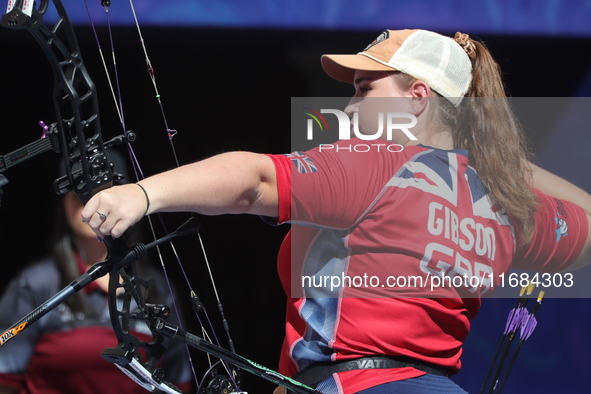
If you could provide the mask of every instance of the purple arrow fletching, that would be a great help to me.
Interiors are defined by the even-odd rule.
[[[518,327],[516,327],[516,330],[524,326],[527,322],[531,314],[528,311],[525,307],[523,308],[522,309],[520,319],[520,323]]]
[[[536,319],[533,315],[529,315],[529,317],[527,320],[526,324],[524,324],[521,328],[520,336],[524,341],[528,339],[529,337],[533,332],[537,324],[537,320]]]
[[[509,332],[511,325],[513,321],[513,317],[515,314],[516,309],[514,308],[509,312],[505,327],[504,334],[506,334]]]
[[[530,320],[533,316],[532,315],[528,313],[523,319],[523,323],[520,328],[520,337],[525,340],[524,336],[526,332],[527,328],[528,325]]]
[[[523,325],[524,319],[526,319],[529,314],[526,309],[522,307],[518,307],[514,312],[512,318],[508,319],[508,328],[506,328],[506,333],[515,332]]]

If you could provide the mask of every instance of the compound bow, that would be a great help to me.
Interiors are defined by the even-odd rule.
[[[105,142],[102,138],[96,89],[85,67],[72,25],[60,0],[40,0],[38,8],[31,0],[10,0],[6,14],[2,17],[2,26],[29,31],[39,43],[49,60],[55,79],[54,99],[57,122],[46,129],[47,138],[0,157],[0,173],[26,159],[48,150],[59,152],[66,169],[66,176],[54,182],[56,192],[61,194],[73,190],[85,204],[99,189],[109,187],[116,176],[105,152],[114,145],[133,142],[135,135],[124,129],[122,135]],[[7,342],[67,298],[94,280],[109,273],[109,310],[118,345],[103,352],[103,357],[114,364],[147,390],[174,394],[180,391],[165,380],[163,371],[158,368],[158,361],[166,349],[164,336],[168,336],[220,358],[223,364],[229,363],[270,381],[288,388],[297,393],[317,393],[310,388],[209,342],[165,321],[171,312],[167,305],[146,304],[143,295],[152,282],[138,275],[135,261],[144,255],[148,249],[179,235],[184,235],[198,230],[197,218],[193,217],[172,234],[146,245],[142,244],[128,245],[124,237],[117,239],[107,237],[104,241],[108,250],[107,260],[98,263],[66,288],[19,321],[2,334],[0,346]],[[236,369],[229,369],[229,379],[217,373],[212,374],[215,378],[200,387],[198,392],[219,393],[239,392],[238,384],[239,376]],[[133,335],[129,325],[132,320],[142,320],[151,327],[152,341],[143,341]],[[51,27],[44,25],[44,17],[51,3],[59,15],[57,22]],[[193,293],[195,310],[200,311],[202,306]],[[117,293],[123,293],[123,306],[118,306]],[[102,5],[108,10],[110,1],[103,1]],[[154,76],[149,60],[147,60],[149,71]],[[170,137],[175,133],[166,126]],[[145,356],[140,356],[139,349],[144,350]]]

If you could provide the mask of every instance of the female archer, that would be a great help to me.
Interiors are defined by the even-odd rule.
[[[460,33],[453,38],[422,30],[388,30],[357,55],[324,55],[322,67],[332,78],[352,84],[356,93],[344,112],[354,119],[360,133],[375,134],[377,113],[387,111],[410,114],[418,121],[411,129],[414,139],[402,133],[392,135],[392,142],[404,147],[400,152],[379,151],[371,154],[335,149],[322,151],[318,148],[292,155],[268,155],[245,152],[226,153],[142,180],[138,183],[111,188],[96,195],[86,205],[81,215],[99,237],[118,236],[144,216],[155,212],[192,211],[207,215],[246,213],[268,217],[280,224],[291,223],[293,228],[280,249],[278,265],[281,279],[289,298],[286,315],[286,333],[279,369],[324,393],[391,393],[464,392],[448,378],[460,370],[462,346],[480,306],[480,298],[498,287],[501,275],[512,267],[555,272],[588,264],[591,250],[591,195],[530,163],[519,125],[506,101],[499,68],[484,45]],[[354,277],[375,276],[380,280],[390,278],[476,278],[454,288],[421,286],[391,287],[343,281],[336,286],[308,287],[301,290],[300,273],[313,277]],[[314,171],[298,171],[298,159],[313,163]],[[557,238],[557,213],[569,234]]]

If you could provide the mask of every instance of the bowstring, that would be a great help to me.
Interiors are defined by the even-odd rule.
[[[177,134],[177,130],[170,129],[164,109],[156,80],[154,69],[150,59],[134,5],[133,0],[129,0],[131,10],[145,58],[145,61],[148,71],[155,93],[155,97],[158,103],[166,130],[170,145],[175,161],[177,167],[180,167],[180,165],[173,140],[173,137]],[[221,308],[221,302],[207,253],[205,249],[201,234],[198,231],[197,235],[199,240],[200,246],[206,265],[209,275],[210,281],[212,285],[218,307]],[[229,331],[227,331],[228,338],[232,352],[235,352],[234,346],[230,336]],[[192,292],[194,293],[184,269],[181,270]],[[226,320],[223,310],[220,308],[220,313],[224,321]],[[219,341],[212,326],[212,332],[219,345]],[[209,317],[207,317],[210,327],[211,323]]]
[[[108,4],[104,6],[111,47],[111,53],[115,78],[115,83],[113,84],[89,7],[88,1],[84,0],[92,29],[96,40],[102,64],[123,131],[125,137],[128,133],[125,123],[119,77]],[[150,60],[134,6],[133,0],[129,0],[130,6],[143,51],[147,68],[155,93],[156,98],[166,130],[172,153],[177,167],[180,166],[173,139],[178,131],[170,129],[156,81],[154,69]],[[219,311],[225,326],[226,320],[204,244],[200,233],[197,234],[215,296]],[[157,254],[171,294],[175,313],[179,316],[178,308],[174,297],[165,263],[160,247],[156,245]],[[131,144],[126,143],[132,162],[132,166],[137,180],[145,178]],[[169,244],[191,294],[195,294],[172,239]],[[218,347],[220,343],[210,318],[204,306],[203,312]],[[207,331],[200,316],[196,313],[204,339],[212,343],[211,337]],[[194,379],[199,389],[200,384],[196,374],[192,358],[187,346],[187,351]],[[238,387],[233,374],[225,361],[220,361],[237,389]],[[153,239],[157,239],[152,219],[149,215],[148,218],[149,226]],[[230,350],[235,353],[233,342],[228,329],[226,327]],[[209,365],[213,367],[210,355],[207,355]],[[160,219],[164,231],[168,234],[161,217]],[[179,319],[179,327],[182,324]]]
[[[84,0],[91,26],[97,45],[103,67],[123,132],[126,137],[128,133],[124,116],[122,98],[115,50],[108,6],[104,6],[111,48],[111,53],[115,78],[115,84],[113,84],[103,51],[89,7],[87,0]],[[165,276],[169,292],[171,296],[175,313],[179,316],[178,308],[173,293],[168,274],[161,250],[158,244],[156,248],[161,268]],[[132,166],[136,180],[144,179],[145,177],[139,163],[131,144],[127,143],[127,148],[132,162]],[[199,387],[199,383],[191,355],[187,346],[186,350],[192,372],[193,378]],[[152,219],[148,215],[149,227],[153,240],[157,239]],[[171,241],[173,252],[179,262],[178,255]],[[179,327],[182,323],[179,319]],[[117,92],[114,91],[116,86]]]
[[[148,72],[155,92],[155,96],[159,106],[168,137],[175,162],[177,167],[180,167],[179,161],[173,141],[173,137],[177,134],[177,130],[170,129],[161,99],[155,76],[155,72],[150,59],[139,23],[133,2],[133,0],[129,0],[131,11],[133,16],[140,41],[143,51]]]
[[[117,99],[108,69],[105,59],[100,41],[97,34],[91,13],[89,7],[87,0],[84,0],[88,16],[98,49],[102,64],[108,83],[119,119],[121,124],[125,124],[124,123],[123,117],[118,104]],[[123,132],[126,133],[125,127]]]
[[[144,54],[146,66],[155,92],[155,97],[158,103],[165,128],[175,162],[176,166],[180,168],[180,165],[173,140],[173,137],[177,134],[177,130],[172,130],[169,125],[156,81],[155,72],[150,59],[134,5],[133,0],[129,0],[130,7],[138,34],[141,46]],[[200,232],[197,233],[201,249],[209,275],[210,281],[214,290],[216,301],[224,324],[226,321],[218,292],[209,261]],[[216,343],[220,346],[220,342],[213,327],[211,320],[205,308],[204,313]],[[185,270],[179,260],[182,273],[192,294],[195,293],[191,285]],[[209,335],[202,324],[198,314],[197,315],[201,325],[204,337],[207,337],[209,341],[213,343]],[[231,351],[235,353],[233,342],[227,329],[226,330],[228,337],[229,344]],[[222,359],[222,364],[228,373],[231,379],[234,380],[232,374],[229,369],[226,362]],[[172,243],[171,244],[176,258],[178,259],[178,255]]]

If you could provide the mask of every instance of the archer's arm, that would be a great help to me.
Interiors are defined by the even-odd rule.
[[[264,155],[246,152],[230,152],[155,175],[138,182],[144,188],[149,199],[149,207],[146,213],[147,199],[141,188],[134,184],[118,186],[102,191],[89,200],[82,212],[83,220],[87,221],[99,236],[111,235],[118,238],[128,228],[140,220],[147,213],[189,211],[208,215],[246,213],[275,217],[278,215],[278,199],[275,168],[271,159]],[[104,221],[100,218],[97,212],[102,212],[108,216]]]
[[[532,170],[533,186],[537,189],[550,196],[563,200],[569,201],[581,207],[586,213],[589,229],[587,239],[584,247],[581,253],[577,259],[569,268],[569,270],[576,269],[591,263],[591,195],[582,189],[567,181],[533,164],[529,164]]]

